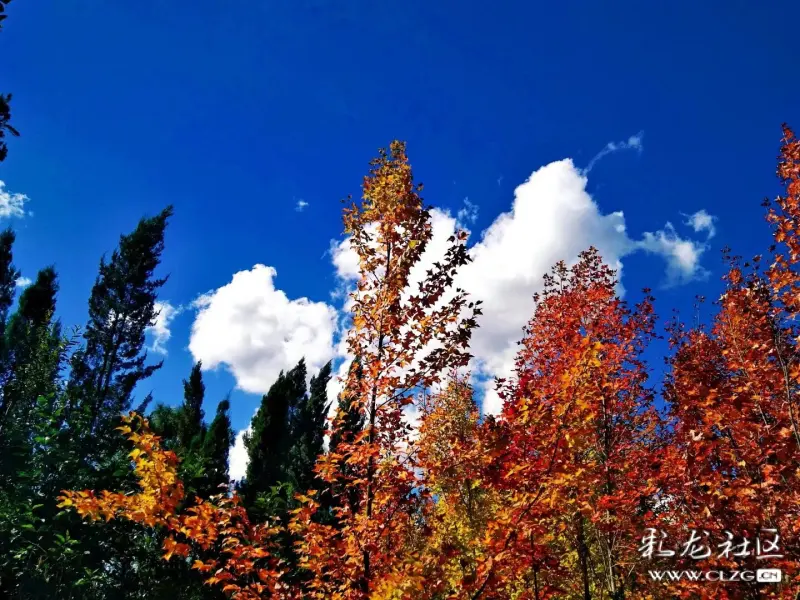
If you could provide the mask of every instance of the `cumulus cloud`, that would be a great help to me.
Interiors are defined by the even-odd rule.
[[[303,212],[305,208],[309,206],[308,202],[302,199],[298,199],[295,205],[295,210],[298,212]]]
[[[33,283],[32,279],[22,276],[17,279],[16,279],[15,283],[17,288],[24,288],[29,286]]]
[[[523,327],[534,312],[533,294],[542,289],[544,276],[557,261],[575,262],[580,252],[591,246],[597,247],[605,261],[622,275],[622,258],[635,252],[644,251],[657,255],[666,262],[666,284],[684,283],[705,274],[698,261],[705,248],[704,243],[681,238],[669,222],[661,230],[644,233],[639,240],[628,235],[623,212],[604,213],[588,193],[586,171],[576,168],[571,159],[566,159],[548,164],[534,172],[525,183],[517,187],[511,209],[499,215],[469,250],[473,261],[461,270],[454,283],[468,291],[472,297],[483,301],[483,315],[473,335],[471,349],[474,359],[472,367],[479,389],[484,393],[483,410],[489,413],[498,413],[501,403],[494,390],[494,377],[510,377]],[[459,218],[434,208],[431,212],[433,238],[415,271],[421,274],[443,255],[448,239],[460,225]],[[332,255],[337,274],[342,279],[351,281],[357,274],[357,264],[346,240],[336,244]],[[624,143],[635,147],[635,139]]]
[[[176,307],[167,301],[162,301],[154,303],[154,308],[157,313],[151,326],[146,329],[146,333],[152,337],[152,344],[147,348],[156,353],[164,355],[168,354],[166,344],[171,337],[171,331],[170,327],[173,320],[184,308],[180,306]]]
[[[599,152],[595,155],[583,171],[583,175],[588,175],[597,162],[607,155],[623,150],[634,150],[641,154],[643,147],[643,131],[629,137],[626,141],[614,142],[610,142]]]
[[[18,193],[14,193],[7,191],[5,182],[0,179],[0,218],[22,217],[26,216],[25,205],[30,200],[26,195]]]
[[[235,273],[230,283],[200,296],[194,303],[197,312],[191,331],[189,349],[195,360],[202,360],[204,369],[212,369],[222,365],[233,374],[239,388],[247,392],[265,394],[280,372],[293,366],[304,357],[310,373],[316,371],[334,356],[334,337],[337,330],[337,310],[323,302],[314,302],[305,298],[291,299],[273,283],[277,273],[273,267],[257,264],[252,269]]]

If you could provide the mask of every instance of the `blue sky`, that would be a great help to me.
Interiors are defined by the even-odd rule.
[[[443,231],[469,198],[478,215],[461,214],[476,244],[487,227],[494,236],[469,281],[477,292],[511,299],[508,311],[496,300],[484,337],[484,352],[501,347],[508,331],[524,325],[525,304],[550,258],[593,243],[603,244],[623,263],[622,283],[632,300],[643,285],[655,288],[658,312],[666,317],[674,307],[689,315],[695,294],[718,295],[721,246],[728,244],[745,257],[765,250],[770,240],[759,202],[779,191],[774,174],[782,121],[800,125],[795,45],[784,24],[798,21],[800,6],[791,2],[552,3],[253,1],[236,2],[34,2],[12,1],[2,33],[1,89],[14,93],[13,122],[23,137],[11,140],[9,157],[0,169],[6,192],[26,194],[28,216],[4,218],[19,231],[15,262],[29,278],[41,267],[54,262],[61,276],[60,316],[67,325],[83,323],[98,261],[141,216],[175,204],[162,271],[171,274],[162,299],[185,309],[170,322],[165,367],[144,389],[166,403],[176,403],[194,358],[189,348],[192,324],[205,314],[193,353],[214,361],[228,345],[248,346],[235,357],[238,378],[225,363],[207,373],[207,414],[230,388],[260,386],[270,370],[289,360],[277,339],[307,340],[321,361],[337,341],[327,328],[342,303],[330,295],[346,277],[340,246],[340,198],[355,193],[377,147],[403,138],[428,202],[439,208]],[[240,389],[233,393],[233,426],[245,428],[259,398]],[[714,234],[688,221],[700,211],[713,217]],[[189,306],[199,295],[208,293],[204,314]],[[217,294],[239,272],[238,284]],[[593,156],[610,150],[586,172]],[[531,186],[514,193],[535,172]]]

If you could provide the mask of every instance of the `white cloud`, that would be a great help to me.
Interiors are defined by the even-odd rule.
[[[34,282],[29,278],[21,276],[15,282],[17,288],[24,288],[29,286]]]
[[[295,210],[298,212],[303,212],[305,208],[309,206],[309,203],[302,199],[300,199],[296,201]]]
[[[151,326],[146,329],[146,333],[152,336],[153,341],[149,349],[157,354],[168,355],[166,344],[171,336],[170,325],[174,318],[183,311],[183,306],[175,307],[167,301],[154,303],[154,308],[157,313]]]
[[[716,235],[716,229],[715,225],[716,217],[712,216],[706,210],[702,209],[691,215],[683,215],[687,217],[685,224],[689,225],[693,228],[695,232],[708,231],[708,240]]]
[[[248,456],[246,448],[244,444],[244,434],[252,431],[249,427],[245,430],[239,431],[235,439],[234,445],[231,447],[229,455],[229,479],[236,481],[243,479],[245,475],[248,462]]]
[[[25,217],[25,203],[30,200],[26,195],[18,193],[12,193],[7,190],[4,182],[0,179],[0,218],[21,217]]]
[[[598,161],[609,154],[623,150],[635,150],[640,154],[643,149],[643,131],[629,137],[626,141],[616,142],[610,142],[599,152],[594,156],[582,173],[587,176],[592,169],[596,165]]]
[[[659,255],[666,260],[667,284],[682,283],[705,275],[698,261],[705,248],[704,243],[680,238],[668,222],[662,230],[646,234],[638,241],[628,236],[622,211],[603,213],[586,190],[587,182],[586,172],[575,167],[572,160],[567,159],[548,164],[534,172],[526,182],[517,187],[510,211],[499,215],[470,249],[472,262],[462,268],[454,283],[468,291],[472,297],[483,301],[483,315],[472,337],[473,373],[485,395],[483,407],[486,412],[497,413],[501,403],[494,390],[493,377],[510,377],[523,328],[534,312],[533,294],[542,289],[543,277],[557,261],[575,262],[580,252],[594,245],[606,262],[621,274],[622,258],[639,250]],[[459,225],[458,220],[445,211],[433,209],[431,215],[433,237],[415,270],[419,275],[442,257],[448,239]],[[346,240],[335,245],[332,257],[338,275],[349,282],[357,276],[357,262]],[[633,147],[642,142],[635,137],[623,143]]]
[[[274,282],[277,272],[273,267],[257,264],[252,269],[234,274],[231,282],[198,298],[193,305],[198,311],[192,326],[189,349],[196,360],[202,360],[204,369],[213,369],[223,364],[234,375],[238,387],[246,392],[265,394],[281,370],[292,368],[303,357],[311,374],[315,372],[334,356],[334,337],[337,330],[337,310],[323,302],[313,302],[305,298],[290,300],[283,291],[275,288]]]
[[[350,245],[350,238],[348,237],[340,241],[332,240],[330,251],[331,257],[336,273],[337,277],[345,283],[351,282],[357,280],[359,276],[359,259],[357,253],[353,251]]]

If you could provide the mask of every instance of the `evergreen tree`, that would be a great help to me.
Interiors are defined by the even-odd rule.
[[[17,279],[21,273],[13,266],[13,245],[15,241],[15,234],[10,228],[0,232],[0,389],[4,389],[10,378],[10,367],[11,363],[6,342],[6,331],[9,312],[13,302]],[[7,412],[9,404],[4,397],[0,399],[0,427],[1,429],[4,416]]]
[[[15,136],[19,136],[19,132],[9,123],[11,116],[10,110],[11,94],[0,94],[0,162],[4,161],[8,154],[7,146],[4,140],[7,133]],[[0,0],[0,31],[2,28],[2,24],[6,17],[5,9],[11,0]]]
[[[288,469],[291,482],[296,490],[303,491],[310,489],[314,480],[314,468],[318,456],[324,451],[324,442],[325,422],[330,405],[327,398],[327,386],[331,378],[331,363],[329,362],[311,379],[309,395],[301,400],[298,407],[291,415],[290,429],[291,443]]]
[[[50,266],[39,271],[35,282],[24,289],[20,296],[16,313],[18,317],[35,326],[48,322],[54,313],[56,305],[56,297],[59,290],[58,277],[54,267]]]
[[[215,417],[208,428],[203,441],[202,451],[205,461],[204,485],[198,490],[200,496],[206,498],[211,495],[217,494],[223,491],[220,486],[229,482],[229,452],[235,438],[229,414],[230,404],[229,398],[225,398],[218,405]]]
[[[180,414],[177,408],[166,405],[162,403],[158,403],[149,416],[150,425],[154,433],[160,436],[163,447],[170,450],[178,451],[179,444]]]
[[[0,30],[2,30],[2,24],[5,19],[6,19],[7,15],[4,14],[6,6],[10,3],[11,0],[0,0]]]
[[[10,309],[13,303],[16,287],[16,280],[20,277],[20,272],[13,266],[13,247],[16,237],[15,233],[10,228],[0,232],[0,336],[5,337],[5,331]]]
[[[137,489],[138,483],[131,469],[128,446],[115,429],[120,425],[120,415],[131,408],[133,392],[136,385],[161,367],[161,363],[148,365],[144,331],[154,320],[156,294],[166,280],[154,277],[164,246],[164,231],[173,208],[169,207],[156,216],[142,219],[132,233],[122,236],[110,259],[102,258],[89,301],[89,319],[83,331],[83,347],[73,353],[69,361],[71,369],[64,393],[59,395],[58,404],[65,406],[57,435],[43,451],[48,463],[58,465],[40,485],[44,497],[55,497],[59,490],[78,485],[98,486],[112,485],[131,491]],[[65,536],[66,530],[75,535],[82,549],[74,569],[62,580],[63,585],[76,586],[89,573],[97,574],[99,588],[87,593],[94,598],[118,598],[135,597],[136,589],[145,589],[152,574],[136,566],[149,564],[141,555],[158,551],[149,534],[129,524],[102,531],[97,527],[76,528],[75,523],[55,519],[53,537]],[[37,583],[43,585],[43,597],[56,597],[44,582],[45,572],[39,572]],[[132,553],[137,557],[133,563],[129,557]]]
[[[261,405],[252,421],[252,433],[246,434],[244,440],[249,460],[242,488],[245,504],[251,511],[258,496],[267,492],[278,483],[287,481],[287,458],[290,445],[290,413],[305,400],[307,370],[303,359],[297,365],[286,373],[282,371],[267,393],[262,398]]]
[[[199,360],[193,367],[189,379],[183,380],[184,394],[184,402],[180,412],[178,436],[180,447],[187,450],[202,443],[203,419],[204,415],[202,407],[205,393],[205,385],[203,381],[201,369],[202,364]]]
[[[352,402],[352,398],[344,392],[339,395],[337,402],[337,416],[342,417],[335,421],[329,443],[329,451],[335,451],[341,443],[352,443],[358,433],[363,430],[365,423],[365,416]],[[360,380],[362,373],[362,367],[359,359],[356,357],[350,366],[350,371]]]
[[[47,267],[38,273],[36,281],[22,292],[16,311],[8,321],[4,343],[6,355],[7,376],[0,400],[0,438],[9,421],[15,418],[19,423],[17,434],[22,434],[23,425],[38,396],[51,396],[56,390],[56,382],[59,372],[61,359],[58,352],[61,342],[61,327],[58,321],[52,321],[55,311],[56,295],[58,290],[57,275],[53,267]]]
[[[364,428],[366,420],[366,416],[353,401],[352,396],[343,391],[337,398],[337,411],[328,445],[328,453],[339,453],[341,448],[353,443],[356,437]],[[320,501],[322,506],[319,516],[322,522],[333,524],[338,523],[335,514],[336,508],[346,505],[355,510],[360,500],[357,492],[353,488],[345,489],[337,485],[324,487],[322,492]],[[349,373],[360,380],[363,374],[362,365],[357,356],[350,366]],[[342,455],[338,458],[339,470],[344,474],[351,474],[351,469],[347,463],[347,455]]]
[[[9,92],[9,94],[0,94],[0,162],[4,161],[8,154],[8,149],[5,140],[7,134],[17,137],[21,134],[10,124],[11,114],[11,109],[10,104],[12,96]]]
[[[136,385],[161,367],[162,362],[147,366],[147,353],[144,349],[145,331],[152,323],[156,315],[154,307],[158,291],[167,278],[154,278],[154,272],[160,261],[164,245],[164,234],[167,221],[173,212],[171,205],[154,217],[142,219],[132,233],[122,236],[109,261],[101,259],[98,275],[89,300],[89,318],[84,334],[85,346],[73,355],[71,372],[67,390],[71,425],[83,439],[87,463],[95,466],[119,445],[114,429],[118,424],[120,414],[130,409],[132,393]]]

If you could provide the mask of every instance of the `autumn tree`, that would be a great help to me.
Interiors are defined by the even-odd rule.
[[[488,451],[499,457],[491,468],[500,470],[490,481],[497,507],[487,524],[487,544],[473,584],[465,583],[468,598],[547,598],[551,597],[620,598],[636,583],[633,571],[646,503],[653,492],[647,477],[648,459],[657,448],[659,419],[651,405],[653,394],[646,386],[647,372],[640,355],[653,334],[654,318],[649,295],[632,310],[616,297],[614,272],[603,264],[597,250],[589,249],[572,268],[561,262],[544,279],[544,291],[534,297],[536,312],[527,327],[516,362],[516,379],[500,389],[505,402],[497,427],[484,429]]]
[[[800,307],[800,143],[786,127],[777,172],[786,192],[768,205],[774,240],[769,267],[762,268],[760,256],[745,265],[737,257],[727,256],[729,268],[724,278],[725,290],[717,304],[719,309],[710,326],[688,329],[675,322],[672,327],[670,367],[665,393],[673,422],[674,435],[665,464],[663,486],[671,508],[665,515],[666,526],[677,523],[685,530],[709,531],[723,541],[729,531],[740,545],[746,535],[750,550],[737,557],[729,554],[716,562],[721,567],[754,569],[764,564],[755,556],[756,538],[771,540],[780,535],[780,553],[787,558],[770,560],[769,567],[781,567],[795,583],[761,589],[755,582],[740,585],[741,598],[792,597],[797,579],[789,557],[797,557],[800,550],[797,528],[800,492],[796,482],[800,459],[800,428],[798,424],[798,390],[800,386],[800,355],[797,318]],[[721,598],[730,593],[723,585],[703,586],[684,583],[684,593],[704,598]]]
[[[441,390],[426,396],[421,403],[421,412],[418,447],[418,463],[422,473],[422,479],[431,499],[423,513],[424,526],[419,545],[429,584],[426,598],[466,598],[477,577],[477,567],[485,556],[484,538],[488,521],[494,513],[498,499],[492,480],[496,460],[490,444],[495,437],[489,433],[494,421],[481,422],[479,409],[467,374],[452,373]]]
[[[350,353],[359,357],[361,376],[352,371],[344,383],[344,393],[358,412],[365,415],[365,428],[352,442],[342,441],[318,462],[317,474],[327,488],[354,491],[359,504],[340,503],[336,510],[337,526],[317,522],[314,515],[320,506],[315,491],[304,496],[290,528],[300,539],[301,565],[310,572],[309,597],[354,599],[419,593],[424,582],[416,564],[404,556],[414,529],[417,506],[422,499],[415,480],[413,443],[404,413],[415,401],[415,395],[437,383],[444,372],[465,365],[470,358],[466,350],[477,309],[467,301],[465,292],[451,289],[455,273],[469,260],[462,232],[451,238],[446,255],[417,282],[412,280],[412,269],[418,264],[431,238],[430,214],[418,193],[402,142],[394,142],[388,152],[382,150],[363,183],[363,202],[345,210],[345,231],[359,260],[360,276],[352,296],[352,321],[347,340]],[[345,476],[338,467],[344,459],[352,471]],[[340,411],[337,422],[345,417]]]

